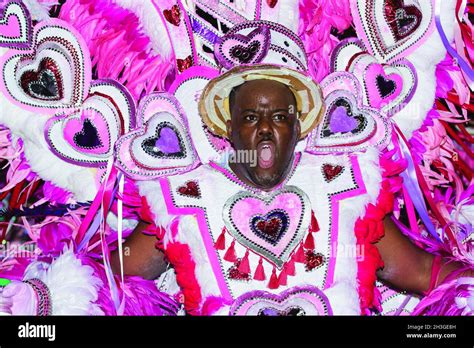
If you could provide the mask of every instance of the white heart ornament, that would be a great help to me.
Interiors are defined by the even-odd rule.
[[[416,70],[412,64],[406,59],[398,59],[388,64],[379,64],[375,58],[368,54],[360,54],[354,59],[349,67],[348,71],[353,73],[361,83],[363,87],[364,103],[379,110],[385,114],[392,115],[398,112],[406,106],[412,98],[417,88],[418,82]]]
[[[114,145],[118,138],[130,129],[130,125],[134,125],[135,109],[132,98],[126,89],[115,81],[99,80],[92,85],[89,96],[83,104],[80,109],[73,110],[65,114],[59,114],[49,120],[45,127],[45,138],[52,151],[59,157],[66,161],[83,166],[99,167],[105,165],[113,155]]]
[[[80,34],[63,21],[53,19],[47,22],[42,22],[35,27],[32,50],[22,53],[14,51],[1,58],[2,74],[0,88],[5,95],[15,104],[29,111],[54,114],[59,109],[79,107],[87,95],[89,89],[91,77],[91,69],[89,52]]]
[[[146,97],[140,104],[138,118],[140,127],[120,138],[117,143],[115,148],[116,166],[128,176],[138,180],[145,180],[178,174],[195,168],[200,162],[190,137],[186,119],[179,103],[174,96],[167,93],[153,93]]]
[[[310,153],[344,153],[358,151],[363,151],[370,147],[382,148],[386,146],[390,138],[391,130],[388,119],[381,114],[375,109],[364,106],[362,93],[359,82],[353,74],[345,72],[339,72],[328,75],[321,83],[325,99],[326,109],[321,124],[308,136],[306,151]]]
[[[379,62],[390,62],[395,58],[408,55],[426,40],[434,28],[434,0],[425,0],[421,1],[413,0],[355,0],[350,2],[355,25],[358,33],[361,33],[361,37],[372,55],[376,57]]]

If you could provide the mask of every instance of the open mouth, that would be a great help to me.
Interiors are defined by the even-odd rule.
[[[261,141],[257,146],[257,152],[258,166],[264,169],[267,169],[273,166],[275,158],[275,146],[273,142],[269,141]]]

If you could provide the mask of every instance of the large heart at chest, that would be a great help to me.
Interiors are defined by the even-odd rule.
[[[291,253],[302,239],[309,225],[310,215],[310,204],[306,194],[296,187],[288,186],[264,197],[260,197],[245,191],[239,192],[228,200],[225,205],[223,219],[230,234],[241,244],[266,258],[280,268],[288,259]]]
[[[253,291],[245,294],[238,298],[231,307],[230,314],[240,316],[254,315],[259,316],[289,316],[320,315],[332,315],[332,311],[328,299],[322,291],[315,287],[307,286],[308,287],[291,288],[279,294],[274,294],[264,291]]]

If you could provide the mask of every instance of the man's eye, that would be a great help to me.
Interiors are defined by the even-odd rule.
[[[277,121],[283,121],[287,119],[287,116],[284,114],[277,114],[273,116],[273,119]]]
[[[244,120],[246,121],[253,122],[257,120],[257,116],[255,115],[250,115],[252,114],[244,116]]]

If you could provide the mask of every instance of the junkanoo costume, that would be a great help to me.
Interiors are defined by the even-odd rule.
[[[0,45],[6,47],[2,59],[0,123],[4,123],[2,156],[11,163],[1,198],[9,200],[4,219],[25,229],[35,248],[16,249],[2,260],[0,276],[14,281],[4,288],[0,303],[5,313],[173,315],[184,310],[191,315],[248,315],[435,314],[472,315],[472,279],[451,277],[420,301],[376,283],[376,270],[384,265],[374,243],[384,236],[383,218],[393,211],[399,228],[420,246],[438,254],[448,255],[472,265],[472,138],[461,124],[457,135],[448,123],[466,120],[473,78],[471,65],[472,44],[465,40],[473,30],[463,19],[466,9],[464,1],[300,1],[163,1],[135,2],[123,0],[68,1],[59,8],[46,1],[5,2],[0,23]],[[234,154],[225,138],[225,122],[229,117],[229,94],[232,88],[252,79],[271,79],[288,85],[296,98],[304,140],[299,143],[288,178],[270,193],[262,192],[241,182],[228,167],[226,154]],[[155,282],[128,276],[112,276],[108,252],[130,233],[140,218],[150,223],[146,233],[154,234],[172,267]],[[331,29],[344,32],[354,21],[357,37],[341,40]],[[12,308],[9,301],[17,288],[24,300]],[[396,219],[405,215],[409,228]],[[439,256],[432,267],[435,280]],[[455,67],[446,50],[459,62]]]

